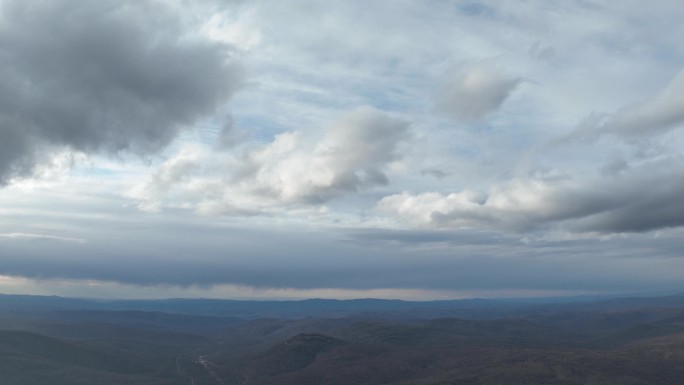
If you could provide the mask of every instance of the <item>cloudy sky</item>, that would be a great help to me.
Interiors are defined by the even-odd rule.
[[[684,290],[684,23],[684,7],[677,1],[451,1],[353,1],[285,0],[224,1],[156,0],[0,0],[0,292],[118,298],[200,297],[237,298],[375,297],[417,299],[566,295]]]

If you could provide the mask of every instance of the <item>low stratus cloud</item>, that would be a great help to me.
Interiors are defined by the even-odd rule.
[[[0,87],[3,91],[0,101],[0,184],[5,184],[14,177],[31,175],[36,165],[48,160],[53,150],[66,148],[77,152],[115,154],[124,150],[144,155],[162,149],[185,127],[210,114],[227,100],[241,84],[241,71],[229,46],[204,39],[195,33],[192,25],[181,20],[178,10],[163,2],[106,0],[100,1],[72,0],[41,1],[35,0],[5,0],[0,3]]]
[[[520,79],[504,76],[486,65],[472,67],[459,71],[451,71],[447,76],[437,95],[436,104],[439,111],[455,119],[465,121],[476,121],[497,110],[520,82]]]
[[[627,238],[547,240],[531,237],[523,243],[518,237],[478,231],[399,231],[358,229],[349,233],[293,224],[275,229],[256,228],[243,222],[230,224],[179,215],[173,219],[125,210],[127,222],[84,217],[71,225],[90,241],[86,243],[64,242],[19,242],[15,239],[0,238],[3,257],[0,261],[0,275],[20,276],[43,280],[60,279],[106,281],[145,286],[156,285],[207,287],[213,285],[230,284],[260,288],[341,288],[354,289],[413,288],[429,290],[457,290],[525,288],[539,290],[625,290],[667,288],[682,282],[684,260],[679,257],[683,238],[677,233],[657,238],[644,235]],[[55,226],[58,219],[43,216],[40,222]],[[621,274],[614,274],[617,265]],[[106,230],[107,238],[99,235]]]
[[[252,214],[270,207],[281,207],[322,204],[336,197],[359,192],[373,187],[386,185],[389,181],[386,171],[389,165],[401,157],[400,146],[409,136],[409,123],[370,108],[360,108],[345,115],[326,129],[322,138],[314,138],[300,131],[287,132],[277,135],[272,142],[251,148],[241,155],[207,151],[201,148],[186,149],[162,164],[147,182],[135,188],[131,195],[140,201],[143,209],[159,209],[163,204],[197,208],[204,213],[221,214]]]

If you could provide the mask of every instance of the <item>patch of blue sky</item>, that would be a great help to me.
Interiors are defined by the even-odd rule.
[[[162,157],[175,153],[180,150],[189,143],[196,143],[210,146],[214,144],[220,130],[220,124],[213,120],[213,118],[209,118],[200,121],[180,132],[175,139],[166,149],[162,151]]]
[[[415,100],[399,90],[390,90],[374,88],[365,88],[357,91],[357,94],[363,98],[365,104],[386,112],[390,112],[403,113],[410,110],[413,110],[415,106]]]
[[[243,114],[235,113],[233,120],[233,126],[239,129],[248,131],[250,135],[250,139],[256,142],[263,143],[267,143],[272,142],[275,136],[284,132],[289,131],[289,127],[282,125],[276,120],[271,118],[265,114]]]
[[[673,47],[659,46],[655,45],[652,50],[652,57],[655,62],[663,66],[667,65],[667,66],[672,68],[672,72],[676,72],[681,69],[684,64],[684,50],[676,50],[670,49]]]
[[[285,77],[272,79],[270,84],[264,87],[264,91],[269,93],[268,98],[272,98],[277,97],[283,100],[293,100],[298,102],[328,109],[347,109],[356,106],[361,102],[361,98],[356,94],[356,85],[363,85],[365,82],[350,78],[342,79],[322,79],[315,75],[309,75],[294,79]]]
[[[481,2],[465,2],[458,5],[457,7],[460,12],[469,16],[476,16],[483,17],[481,16],[491,17],[495,16],[496,10]]]
[[[98,177],[106,178],[115,177],[121,174],[121,170],[110,168],[103,167],[99,167],[95,166],[96,167],[82,168],[74,168],[71,173],[76,176],[83,176]]]

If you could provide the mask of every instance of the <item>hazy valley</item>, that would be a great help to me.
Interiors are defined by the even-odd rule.
[[[244,301],[189,300],[143,301],[90,301],[55,297],[1,296],[0,377],[4,385],[47,383],[54,384],[234,384],[238,385],[299,384],[677,384],[684,375],[684,297],[631,298],[522,301],[479,300],[416,302],[374,300]]]

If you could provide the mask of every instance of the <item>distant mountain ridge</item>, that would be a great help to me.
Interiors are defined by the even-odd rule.
[[[348,385],[428,385],[461,384],[484,385],[567,385],[602,384],[679,385],[684,377],[684,296],[672,295],[659,297],[492,300],[465,300],[418,302],[374,299],[351,300],[249,301],[175,299],[135,301],[107,301],[54,297],[0,295],[0,381],[2,385],[48,384],[55,385],[189,385],[296,385],[305,384]]]
[[[270,318],[340,317],[356,314],[382,314],[387,317],[393,314],[403,317],[408,313],[417,318],[457,317],[464,318],[498,318],[511,315],[520,310],[528,311],[535,308],[575,308],[626,309],[632,307],[655,306],[684,306],[684,295],[680,294],[655,297],[573,297],[551,298],[487,299],[466,299],[427,301],[412,301],[377,299],[353,299],[347,300],[325,299],[292,300],[274,301],[203,299],[118,300],[106,300],[86,299],[50,296],[16,295],[0,294],[0,314],[4,312],[42,312],[71,310],[138,311],[205,316],[233,317],[247,319]]]

